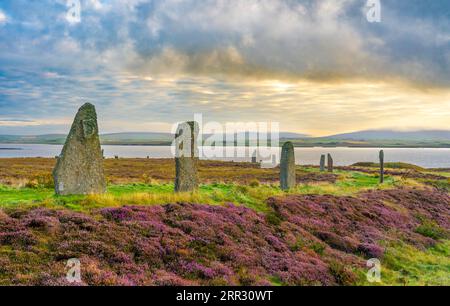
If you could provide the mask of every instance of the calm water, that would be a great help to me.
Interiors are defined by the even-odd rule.
[[[308,165],[313,164],[318,165],[321,154],[331,153],[334,159],[335,165],[343,166],[350,165],[357,162],[378,162],[378,157],[379,149],[375,148],[295,148],[297,164]],[[450,149],[394,148],[396,149],[384,149],[385,153],[385,160],[388,162],[406,162],[429,168],[450,168]],[[151,158],[172,158],[171,148],[167,146],[110,146],[106,145],[101,147],[104,149],[106,157],[113,157],[117,155],[121,157],[140,158],[144,158],[148,156]],[[53,157],[60,154],[62,146],[56,145],[44,145],[0,144],[0,158],[13,157]],[[250,161],[250,158],[246,159],[235,158],[236,161]]]

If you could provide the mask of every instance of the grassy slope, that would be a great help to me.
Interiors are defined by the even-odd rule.
[[[220,205],[231,202],[265,213],[269,211],[266,201],[269,197],[287,194],[274,183],[261,184],[255,180],[249,184],[213,183],[203,185],[197,193],[189,193],[173,194],[173,184],[167,183],[135,183],[115,185],[109,185],[107,194],[99,195],[59,197],[55,196],[52,189],[38,185],[33,188],[21,188],[0,186],[0,208],[32,207],[65,208],[90,214],[94,209],[106,207],[114,207],[124,205],[158,205],[179,202],[197,203],[213,205]],[[449,258],[450,250],[450,244],[449,240],[443,240],[439,245],[426,250],[420,250],[407,244],[400,243],[388,246],[383,263],[383,284],[407,285],[449,285],[450,262]],[[336,183],[323,182],[302,184],[287,193],[292,194],[328,194],[337,196],[348,195],[357,196],[358,192],[374,189],[392,189],[403,186],[423,188],[425,183],[430,183],[430,180],[410,179],[388,176],[384,184],[379,186],[377,175],[353,171],[339,171],[335,171],[338,176]],[[440,189],[448,190],[449,182],[448,181],[432,181],[432,185],[439,185]],[[318,173],[317,168],[306,168],[301,171]],[[367,284],[361,276],[361,284]]]

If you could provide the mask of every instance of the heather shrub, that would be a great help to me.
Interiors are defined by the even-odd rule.
[[[316,234],[318,238],[325,242],[331,247],[348,253],[352,253],[356,251],[357,249],[356,241],[348,237],[343,237],[331,232],[319,232]]]
[[[352,270],[350,266],[343,265],[342,263],[336,261],[332,261],[329,266],[330,271],[339,285],[352,285],[356,283],[358,279],[358,277]]]
[[[358,246],[358,251],[362,253],[366,258],[376,258],[381,259],[383,256],[385,250],[384,249],[384,248],[379,246],[375,244],[369,243],[363,243]]]
[[[124,206],[97,210],[90,214],[74,212],[66,209],[12,209],[0,212],[0,284],[67,285],[64,280],[66,259],[79,258],[82,264],[82,285],[266,285],[270,284],[297,285],[351,285],[360,281],[355,273],[365,269],[366,258],[383,258],[383,263],[404,269],[404,264],[395,261],[390,253],[381,246],[400,241],[408,244],[408,257],[419,248],[424,250],[441,235],[438,229],[449,230],[449,195],[425,190],[403,190],[366,192],[358,197],[339,197],[328,195],[290,195],[268,199],[270,209],[266,215],[248,208],[231,204],[218,206],[178,203],[161,206]]]
[[[37,240],[34,235],[30,232],[26,230],[17,230],[19,231],[8,232],[4,232],[0,233],[0,245],[25,246],[24,247],[30,246],[36,244]]]

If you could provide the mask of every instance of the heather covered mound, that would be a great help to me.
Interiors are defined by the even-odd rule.
[[[82,279],[85,285],[220,285],[263,285],[274,284],[297,285],[347,285],[363,283],[366,259],[376,257],[387,263],[392,262],[388,249],[399,244],[405,244],[408,250],[424,251],[442,239],[449,239],[450,199],[447,193],[428,190],[399,189],[395,190],[367,192],[357,197],[339,197],[328,195],[292,195],[269,198],[268,203],[272,210],[264,214],[248,208],[233,205],[217,206],[190,204],[172,204],[161,206],[127,206],[115,208],[105,208],[84,214],[71,211],[40,208],[30,209],[11,209],[0,211],[0,284],[52,285],[65,283],[65,265],[68,258],[80,258],[82,265]]]
[[[358,197],[337,197],[326,195],[291,196],[282,198],[273,198],[269,200],[277,215],[292,230],[294,224],[309,232],[333,248],[346,253],[356,253],[360,252],[368,257],[382,258],[384,245],[399,241],[406,242],[423,249],[431,246],[436,243],[436,239],[444,239],[449,237],[450,223],[450,196],[446,193],[441,193],[429,190],[397,189],[399,190],[375,191],[366,193]],[[424,232],[425,228],[429,228],[430,232]]]

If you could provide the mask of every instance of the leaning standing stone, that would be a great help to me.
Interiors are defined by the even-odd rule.
[[[79,110],[75,118],[68,136],[60,156],[53,171],[53,175],[55,184],[55,190],[58,195],[97,194],[106,192],[106,185],[103,167],[103,159],[98,132],[97,115],[93,104],[85,103]]]
[[[198,149],[197,142],[199,131],[199,127],[197,122],[186,122],[179,125],[175,137],[175,160],[176,168],[175,191],[178,192],[186,192],[195,191],[198,187],[199,183],[198,174]]]
[[[325,155],[321,155],[320,164],[320,170],[321,172],[325,171],[325,161],[326,157]]]
[[[281,160],[280,165],[280,181],[281,189],[286,190],[290,189],[295,187],[296,183],[295,162],[295,158],[294,147],[292,142],[286,142],[282,148]]]
[[[333,159],[331,155],[332,154],[328,154],[328,164],[327,162],[328,166],[327,164],[328,168],[328,172],[333,172]]]

